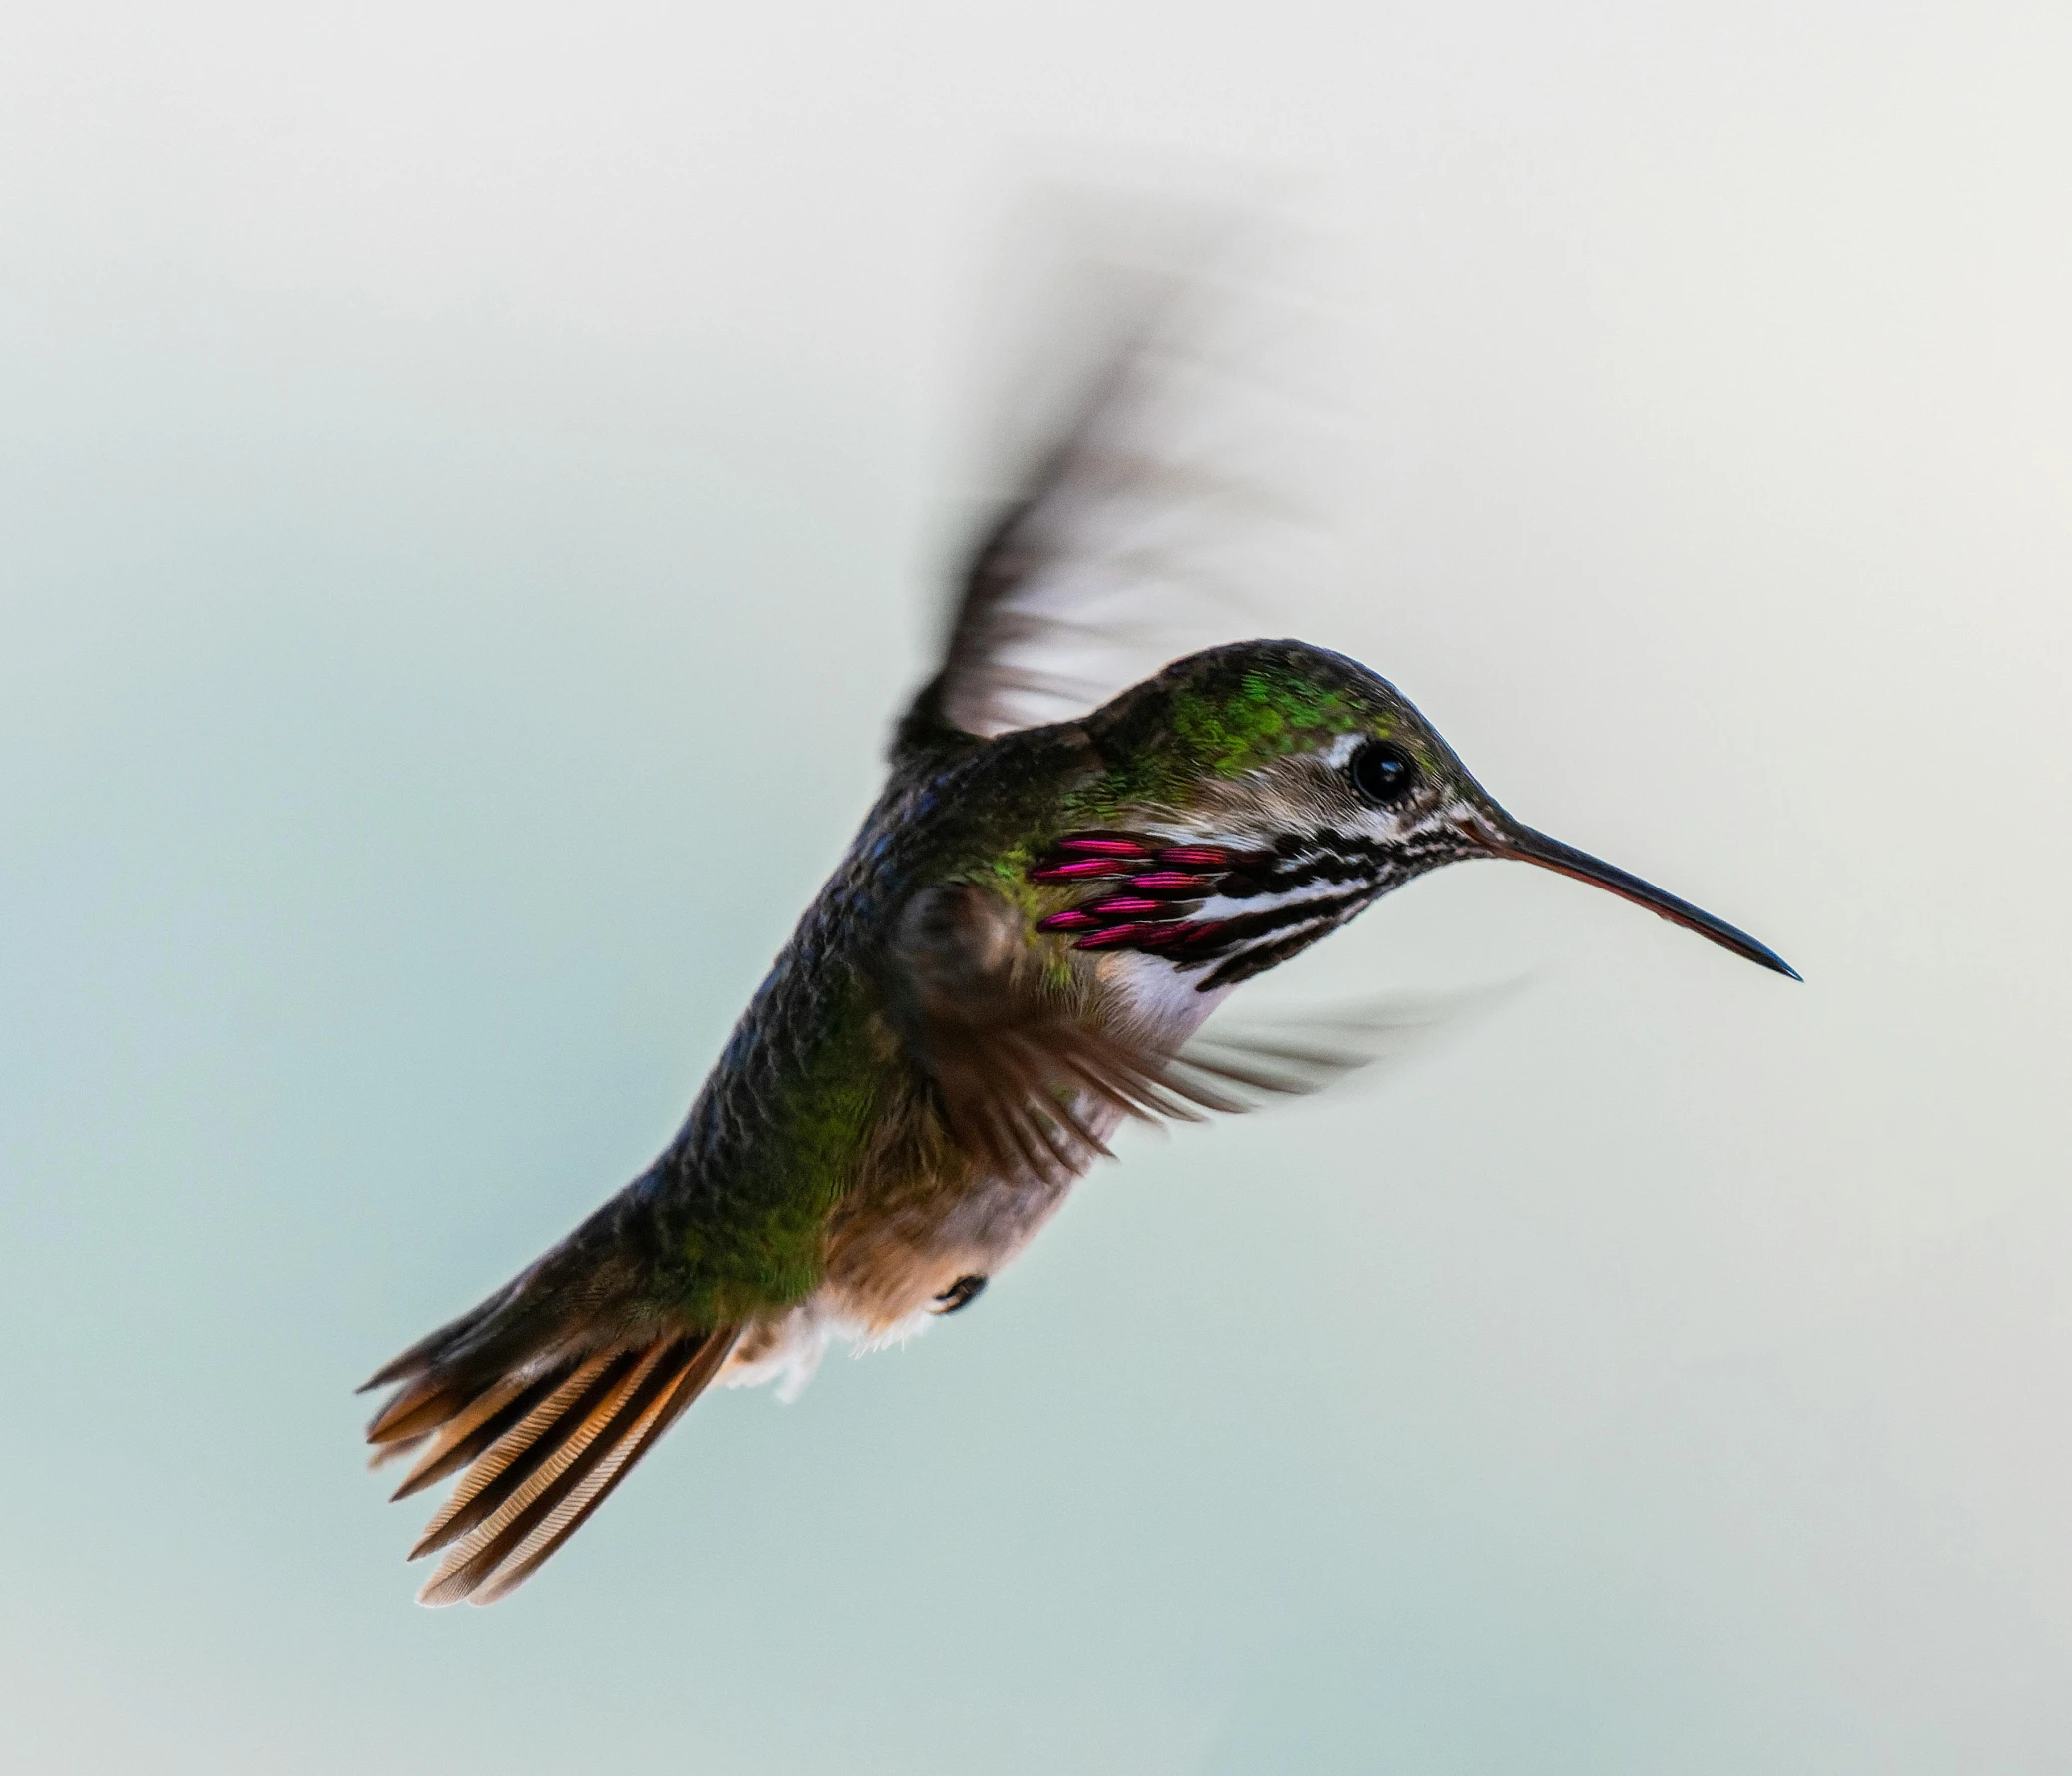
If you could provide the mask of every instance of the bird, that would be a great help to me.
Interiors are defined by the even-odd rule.
[[[1781,976],[1799,977],[1773,950],[1718,917],[1510,816],[1402,692],[1355,659],[1301,640],[1252,638],[1193,650],[1108,695],[1073,674],[1102,636],[1102,601],[1185,577],[1168,545],[1189,515],[1240,508],[1246,492],[1158,442],[1159,401],[1187,372],[1167,301],[1160,324],[1132,327],[1019,491],[984,529],[955,585],[941,658],[894,726],[885,788],[743,1012],[675,1137],[642,1174],[504,1286],[382,1367],[361,1390],[392,1389],[366,1431],[376,1462],[411,1458],[397,1500],[454,1481],[409,1557],[440,1556],[418,1601],[485,1604],[509,1595],[564,1545],[708,1386],[771,1383],[794,1394],[832,1339],[879,1345],[966,1309],[1052,1217],[1127,1121],[1197,1120],[1316,1087],[1361,1058],[1315,1030],[1203,1028],[1240,986],[1304,952],[1407,881],[1463,860],[1519,860],[1613,892]]]

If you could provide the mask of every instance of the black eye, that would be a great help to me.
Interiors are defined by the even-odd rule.
[[[1354,788],[1367,801],[1378,804],[1398,802],[1412,790],[1418,778],[1417,766],[1402,749],[1388,742],[1369,741],[1360,746],[1349,761],[1349,775]]]

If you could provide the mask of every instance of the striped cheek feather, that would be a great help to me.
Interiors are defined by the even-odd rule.
[[[1136,834],[1094,833],[1066,836],[1029,870],[1030,881],[1040,886],[1085,885],[1085,898],[1038,921],[1038,929],[1070,936],[1076,949],[1131,951],[1158,958],[1199,993],[1215,993],[1287,958],[1351,917],[1400,877],[1397,850],[1370,839],[1326,829],[1286,839],[1271,849],[1200,843],[1168,843]]]

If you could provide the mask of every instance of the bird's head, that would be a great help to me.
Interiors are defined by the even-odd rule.
[[[1469,858],[1509,858],[1532,863],[1607,888],[1767,968],[1798,977],[1772,950],[1707,912],[1514,820],[1476,781],[1435,729],[1390,684],[1344,656],[1293,641],[1256,641],[1218,648],[1180,660],[1086,719],[1085,730],[1106,769],[1067,802],[1067,826],[1031,872],[1035,883],[1070,889],[1069,901],[1040,922],[1086,949],[1127,949],[1162,955],[1206,992],[1233,984],[1291,957],[1406,881],[1440,866]]]

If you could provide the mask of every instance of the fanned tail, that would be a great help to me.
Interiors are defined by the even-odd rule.
[[[423,1341],[380,1372],[367,1386],[402,1385],[367,1429],[377,1463],[410,1452],[418,1457],[393,1496],[401,1500],[458,1472],[460,1478],[411,1553],[412,1560],[443,1549],[444,1556],[418,1596],[428,1606],[494,1602],[516,1588],[571,1536],[714,1377],[733,1348],[738,1329],[663,1332],[644,1341],[628,1337],[605,1347],[572,1348],[564,1327],[552,1332],[523,1311],[523,1291],[516,1285]]]

